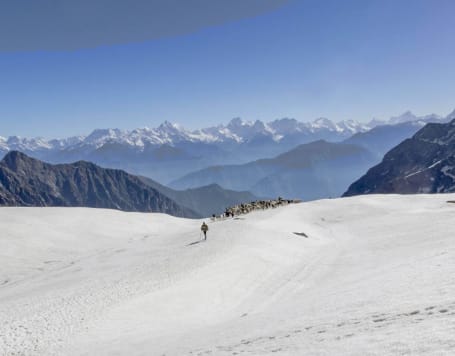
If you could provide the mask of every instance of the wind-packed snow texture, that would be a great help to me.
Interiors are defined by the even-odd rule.
[[[435,195],[375,195],[317,201],[253,213],[233,219],[209,223],[208,241],[200,242],[200,221],[175,218],[160,214],[123,213],[118,211],[77,208],[1,208],[0,214],[0,355],[323,355],[455,355],[455,212],[455,194]]]

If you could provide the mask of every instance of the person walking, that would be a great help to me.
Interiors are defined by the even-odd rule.
[[[201,226],[201,231],[203,232],[204,236],[204,240],[208,239],[207,238],[207,231],[209,230],[208,226],[204,221]]]

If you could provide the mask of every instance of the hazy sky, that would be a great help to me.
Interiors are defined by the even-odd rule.
[[[418,114],[436,113],[446,115],[455,108],[455,27],[453,23],[455,0],[297,0],[291,1],[267,0],[93,0],[89,1],[37,0],[32,2],[5,0],[0,3],[0,136],[10,135],[56,137],[87,133],[96,128],[116,127],[120,128],[155,127],[166,119],[192,129],[224,122],[238,116],[248,120],[260,119],[266,121],[288,116],[305,122],[322,116],[337,120],[347,119],[368,120],[373,117],[386,118],[409,109]],[[35,4],[33,9],[20,8],[28,3]]]

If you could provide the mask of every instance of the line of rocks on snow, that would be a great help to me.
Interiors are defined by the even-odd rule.
[[[219,215],[212,214],[211,221],[222,220],[228,218],[246,214],[256,210],[262,210],[284,206],[291,204],[300,203],[302,200],[290,199],[283,199],[282,197],[278,197],[278,199],[274,200],[262,200],[254,201],[247,203],[238,204],[231,207],[226,208],[224,213]]]

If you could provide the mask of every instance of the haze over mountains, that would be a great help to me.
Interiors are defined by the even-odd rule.
[[[202,185],[215,183],[230,189],[248,190],[259,196],[271,197],[280,195],[308,200],[340,196],[352,182],[356,180],[372,166],[379,162],[387,151],[416,132],[427,123],[432,121],[443,122],[455,116],[455,112],[444,118],[434,115],[429,115],[419,118],[408,112],[401,116],[389,119],[392,124],[376,126],[369,131],[359,132],[339,143],[330,143],[323,140],[301,145],[294,149],[270,159],[261,159],[241,165],[222,165],[212,166],[186,175],[170,183],[173,188],[185,189]]]
[[[290,151],[270,159],[263,159],[240,165],[213,166],[185,176],[169,185],[177,189],[186,189],[215,183],[229,189],[250,191],[258,196],[265,197],[283,196],[293,198],[301,198],[307,200],[338,196],[342,194],[350,183],[370,167],[370,163],[374,158],[367,149],[355,145],[340,143],[331,143],[321,140],[301,145]]]
[[[141,182],[138,178],[120,170],[106,169],[101,168],[90,162],[81,161],[71,164],[51,165],[29,157],[17,151],[12,151],[6,155],[0,163],[0,205],[13,206],[54,206],[106,208],[117,209],[126,211],[161,212],[183,217],[198,217],[197,213],[180,206],[164,195]]]
[[[82,160],[93,162],[104,167],[121,169],[130,173],[150,178],[164,190],[163,183],[178,189],[192,189],[191,198],[198,202],[198,214],[217,213],[223,210],[221,205],[207,204],[207,200],[195,196],[204,195],[220,198],[224,208],[227,202],[236,203],[240,197],[251,199],[255,196],[245,192],[237,194],[233,190],[250,191],[258,197],[273,197],[282,196],[307,200],[340,196],[351,183],[380,161],[387,151],[405,139],[410,137],[428,122],[445,122],[455,117],[455,111],[444,118],[435,114],[418,117],[409,112],[386,121],[373,120],[366,124],[350,120],[336,123],[324,118],[305,123],[286,118],[266,123],[260,121],[250,122],[237,118],[224,125],[190,131],[178,125],[167,122],[154,129],[145,128],[128,131],[116,129],[97,129],[87,136],[48,140],[37,138],[22,138],[16,137],[0,138],[0,153],[5,154],[13,150],[18,150],[32,157],[51,163],[68,163]],[[183,198],[188,209],[194,210],[188,198]],[[212,188],[194,189],[207,185]],[[210,193],[201,193],[209,189]],[[177,200],[177,196],[168,191]],[[231,190],[227,195],[226,189]]]
[[[127,211],[150,212],[161,212],[180,217],[195,218],[208,216],[214,213],[222,213],[226,207],[248,201],[256,200],[255,196],[247,192],[235,192],[227,191],[216,185],[208,186],[186,191],[176,191],[165,187],[147,178],[137,177],[120,170],[105,169],[89,162],[81,161],[71,164],[52,165],[27,156],[17,151],[12,151],[6,155],[0,163],[0,206],[53,206],[107,208]]]
[[[351,185],[344,195],[349,196],[362,194],[385,193],[440,193],[455,192],[455,119],[445,124],[430,123],[417,132],[413,137],[405,140],[386,154],[381,163],[372,168],[363,176]]]
[[[145,177],[139,177],[139,179],[149,186],[159,191],[176,202],[181,206],[183,206],[197,212],[200,216],[205,217],[211,216],[213,214],[220,214],[224,212],[226,208],[243,203],[258,200],[258,197],[247,191],[235,191],[223,188],[216,184],[203,185],[193,189],[175,190],[162,185],[157,182]]]
[[[87,160],[107,167],[124,169],[131,173],[143,175],[165,184],[193,171],[213,165],[228,164],[240,164],[259,159],[273,157],[292,149],[301,144],[322,139],[333,142],[339,142],[349,138],[353,135],[366,132],[379,125],[395,125],[404,121],[413,121],[415,131],[429,121],[438,122],[448,119],[437,115],[418,117],[408,112],[398,117],[392,118],[388,121],[373,120],[368,123],[362,123],[351,120],[335,123],[328,119],[322,118],[309,122],[300,122],[294,119],[285,118],[266,123],[260,121],[250,122],[235,118],[227,124],[191,131],[178,125],[166,122],[153,129],[146,128],[129,131],[116,129],[98,129],[86,136],[79,136],[61,139],[23,138],[15,136],[7,138],[0,137],[0,155],[12,150],[19,150],[33,157],[53,163],[66,163],[81,160]],[[368,149],[369,141],[362,144]]]
[[[91,161],[106,167],[123,169],[132,173],[146,176],[165,184],[195,170],[216,164],[236,164],[277,155],[295,147],[300,144],[320,139],[335,141],[341,141],[356,132],[367,130],[368,126],[351,123],[335,124],[326,119],[316,120],[312,123],[301,123],[293,119],[284,119],[265,124],[259,121],[247,122],[237,118],[232,120],[229,124],[193,131],[186,130],[178,125],[166,122],[155,129],[146,128],[127,131],[116,129],[95,130],[90,135],[57,140],[25,139],[16,137],[0,140],[0,151],[5,153],[10,150],[19,150],[31,156],[53,163],[65,163],[80,160]]]

